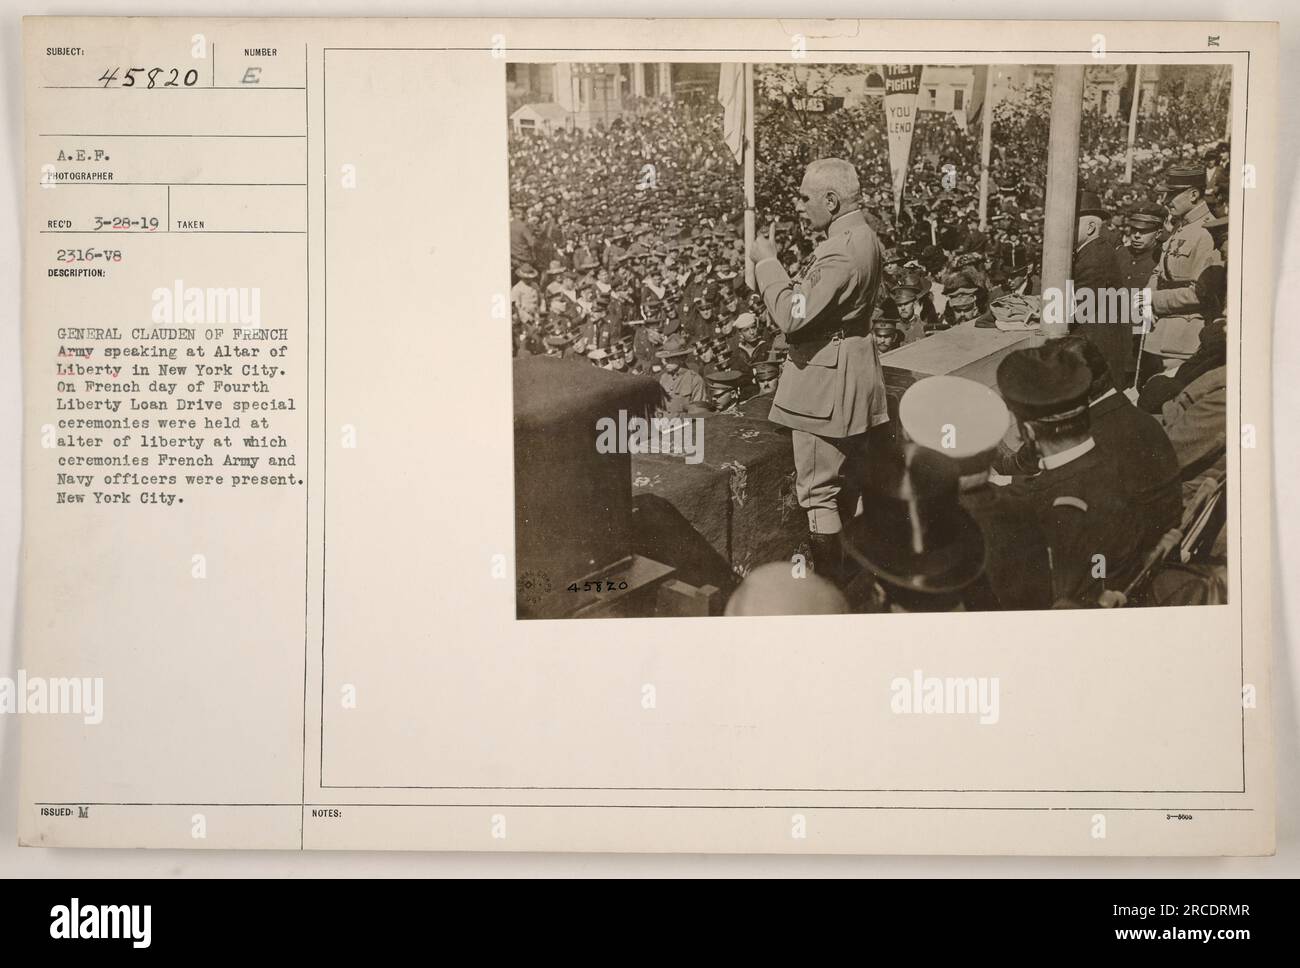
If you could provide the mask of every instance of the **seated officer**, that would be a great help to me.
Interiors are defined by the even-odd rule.
[[[908,271],[899,276],[889,291],[889,297],[897,309],[899,317],[899,328],[903,335],[903,343],[915,342],[937,326],[938,316],[931,300],[930,287],[920,274],[914,271]]]
[[[1063,340],[1052,340],[1041,346],[1013,351],[998,366],[997,381],[1002,397],[1017,420],[1021,437],[1033,445],[1038,471],[1032,476],[1015,478],[1007,493],[1030,506],[1046,537],[1051,556],[1054,605],[1072,607],[1094,607],[1105,589],[1122,589],[1137,570],[1143,551],[1138,513],[1125,494],[1115,458],[1099,448],[1091,432],[1088,403],[1091,380],[1088,368]]]
[[[954,376],[934,376],[912,383],[899,402],[899,420],[906,438],[952,460],[959,474],[960,504],[978,523],[986,545],[985,572],[964,595],[968,610],[1047,609],[1053,604],[1046,539],[1031,508],[1008,493],[1006,488],[990,484],[990,469],[999,445],[1012,421],[1005,404],[992,390],[974,381]]]
[[[662,362],[663,370],[659,382],[665,393],[664,410],[670,414],[686,413],[688,403],[707,403],[708,395],[704,380],[692,370],[682,366],[682,361],[692,353],[690,347],[678,337],[670,337],[656,354]]]
[[[754,368],[754,378],[756,386],[757,395],[771,394],[775,392],[779,380],[781,365],[780,361],[769,357],[768,359],[756,364]]]
[[[713,410],[720,412],[732,408],[739,400],[740,387],[745,375],[736,370],[714,370],[706,374],[705,378]]]
[[[766,359],[770,350],[770,342],[762,337],[757,315],[751,312],[744,312],[735,317],[733,331],[728,337],[725,361],[729,369],[739,370],[744,376],[744,383],[754,384],[753,372],[756,364]]]
[[[1136,509],[1142,526],[1141,544],[1147,548],[1153,547],[1168,530],[1178,526],[1182,513],[1182,500],[1177,457],[1167,435],[1156,418],[1143,412],[1116,388],[1104,356],[1094,344],[1080,337],[1070,336],[1059,341],[1062,350],[1075,354],[1088,369],[1091,381],[1089,389],[1089,414],[1091,434],[1102,453],[1114,460],[1126,496]],[[1025,445],[1018,453],[998,459],[997,470],[1013,476],[1036,473],[1039,456],[1033,446]]]
[[[1124,491],[1138,512],[1142,525],[1142,546],[1152,548],[1168,530],[1179,525],[1182,514],[1182,499],[1178,460],[1168,436],[1155,417],[1142,411],[1114,386],[1105,358],[1093,343],[1078,337],[1070,337],[1061,341],[1064,348],[1078,355],[1088,368],[1091,379],[1089,394],[1089,411],[1092,434],[1100,450],[1115,460]]]
[[[872,337],[880,354],[888,352],[901,346],[904,341],[904,334],[900,328],[901,322],[898,309],[892,300],[887,298],[873,311],[872,326]]]
[[[953,272],[944,279],[943,288],[947,301],[947,305],[937,324],[937,329],[943,330],[975,320],[987,306],[987,289],[983,288],[981,279],[973,268],[964,268]]]

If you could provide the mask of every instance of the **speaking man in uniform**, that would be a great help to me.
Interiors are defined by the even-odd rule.
[[[833,580],[842,580],[843,547],[840,539],[845,519],[854,513],[864,474],[867,430],[889,421],[883,375],[870,330],[871,313],[882,276],[882,245],[862,214],[860,182],[852,163],[828,157],[814,161],[806,168],[797,205],[800,218],[825,235],[802,278],[792,281],[780,261],[773,225],[766,236],[757,237],[751,250],[756,286],[775,325],[786,338],[788,350],[769,419],[792,429],[797,499],[807,514],[815,569]]]

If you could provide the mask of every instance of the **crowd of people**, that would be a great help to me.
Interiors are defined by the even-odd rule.
[[[679,406],[708,404],[711,372],[753,394],[764,382],[754,368],[767,372],[783,359],[783,341],[744,282],[743,197],[739,167],[723,141],[721,106],[710,100],[677,101],[665,97],[642,99],[612,124],[548,134],[514,133],[509,141],[513,352],[585,357],[608,369],[659,375],[685,367],[700,378]],[[882,352],[970,320],[993,326],[991,304],[1001,296],[1031,295],[1038,292],[1051,86],[1041,82],[999,99],[994,110],[989,196],[983,228],[979,214],[980,144],[978,124],[963,129],[949,112],[921,111],[916,126],[902,206],[895,217],[883,108],[880,98],[810,116],[775,104],[759,114],[756,135],[756,219],[760,229],[774,223],[788,271],[796,272],[817,241],[794,215],[802,166],[815,157],[841,157],[858,169],[868,219],[885,245],[887,296],[878,307],[877,342]],[[1155,204],[1157,180],[1171,164],[1196,164],[1207,172],[1207,205],[1216,218],[1226,216],[1228,143],[1219,140],[1223,117],[1200,110],[1181,92],[1138,126],[1132,182],[1125,182],[1127,119],[1086,110],[1081,128],[1080,184],[1094,192],[1107,214],[1104,237],[1123,250],[1133,231],[1128,217]],[[1173,226],[1165,224],[1145,248],[1154,258]],[[1125,275],[1133,278],[1148,260],[1140,257]]]
[[[729,410],[745,398],[774,391],[788,347],[759,295],[745,285],[744,203],[739,167],[724,142],[720,106],[660,99],[643,101],[635,112],[588,131],[513,134],[510,145],[513,352],[585,358],[597,367],[657,377],[670,413]],[[1042,481],[1052,456],[1092,440],[1107,466],[1094,477],[1120,476],[1125,508],[1106,518],[1118,574],[1138,569],[1140,556],[1222,484],[1226,459],[1226,284],[1229,144],[1221,140],[1225,118],[1180,93],[1165,105],[1179,120],[1143,119],[1127,182],[1127,119],[1086,110],[1081,131],[1075,288],[1151,290],[1142,333],[1100,318],[1076,325],[1068,367],[1078,400],[1057,402],[1086,419],[1054,423],[1015,409],[1016,386],[998,386],[1028,444],[1013,454],[1003,446],[983,475]],[[801,276],[819,239],[795,214],[804,167],[819,157],[850,161],[861,180],[861,210],[883,244],[883,276],[870,329],[878,351],[885,352],[957,325],[993,325],[1008,312],[1034,313],[1038,302],[1049,123],[1049,88],[1038,85],[999,100],[995,108],[987,220],[980,224],[980,133],[960,127],[949,112],[920,112],[901,207],[895,216],[882,104],[878,99],[808,117],[771,105],[757,121],[756,214],[760,230],[773,225],[779,257],[792,279]],[[1096,605],[1094,583],[1085,578],[1025,598],[1033,584],[1016,541],[991,549],[985,585],[1005,566],[1017,580],[979,594],[1003,607],[1045,607],[1058,599]],[[938,607],[977,606],[967,588]],[[1067,365],[1037,361],[1016,379]],[[1024,531],[1000,510],[1002,535]],[[896,606],[933,605],[899,591]],[[1096,508],[1116,505],[1101,483]],[[1111,426],[1089,430],[1089,409]]]

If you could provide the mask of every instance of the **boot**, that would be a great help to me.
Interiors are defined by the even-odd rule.
[[[840,587],[843,583],[843,553],[840,533],[826,534],[810,533],[809,538],[813,560],[813,571]]]

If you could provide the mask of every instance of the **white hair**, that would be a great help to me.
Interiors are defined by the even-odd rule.
[[[857,171],[850,162],[836,158],[822,158],[814,161],[807,166],[805,177],[809,187],[822,191],[833,191],[845,202],[855,202],[860,199],[861,189]]]

